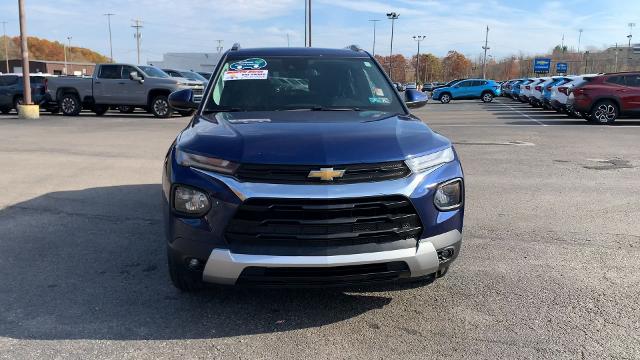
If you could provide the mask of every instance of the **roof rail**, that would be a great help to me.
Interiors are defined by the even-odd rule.
[[[240,49],[241,48],[240,43],[234,43],[232,47],[231,46],[231,51],[236,51]]]
[[[353,44],[346,47],[345,48],[345,49],[357,52],[360,52],[365,51],[357,45]]]

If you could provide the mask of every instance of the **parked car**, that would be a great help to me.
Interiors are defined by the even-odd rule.
[[[627,73],[611,73],[593,77],[584,77],[585,82],[579,85],[574,86],[567,100],[567,107],[586,115],[587,120],[601,124],[612,124],[622,115],[640,114],[640,72],[629,72]]]
[[[528,81],[530,79],[520,79],[513,82],[510,87],[510,94],[514,101],[515,100],[520,100],[520,93],[522,89],[522,85]]]
[[[484,102],[491,102],[493,98],[501,94],[500,86],[494,80],[472,79],[460,81],[449,87],[438,88],[433,91],[431,99],[438,100],[443,103],[448,103],[452,100],[465,99],[480,99]]]
[[[450,87],[459,82],[463,80],[466,80],[466,78],[461,78],[463,79],[456,79],[452,80],[447,83],[435,83],[433,89],[434,90],[445,87]]]
[[[560,85],[556,87],[555,92],[552,88],[552,93],[550,99],[550,103],[553,109],[558,112],[565,113],[570,116],[575,117],[582,117],[582,114],[579,113],[570,108],[567,107],[567,101],[570,94],[573,88],[574,87],[583,83],[586,82],[585,77],[593,77],[599,74],[587,74],[589,75],[575,76],[569,76],[567,77],[569,80]]]
[[[126,64],[101,64],[96,66],[93,77],[89,78],[61,77],[50,79],[47,93],[51,103],[58,104],[64,115],[74,116],[79,114],[83,108],[90,108],[99,116],[107,112],[110,106],[124,105],[148,109],[154,116],[162,118],[170,117],[174,110],[168,103],[168,95],[174,91],[188,88],[193,90],[194,100],[198,101],[202,98],[203,84],[199,81],[172,78],[160,69],[152,66],[141,66]],[[180,110],[181,115],[187,115],[193,111]]]
[[[555,89],[559,86],[571,80],[570,78],[565,76],[556,76],[544,84],[543,83],[542,96],[542,107],[546,109],[553,109],[551,105],[551,97]]]
[[[210,79],[212,75],[212,73],[210,72],[197,72],[198,74],[202,76],[208,80],[210,80]]]
[[[405,89],[417,90],[418,87],[416,83],[406,83],[405,85]]]
[[[546,85],[553,80],[553,78],[547,77],[542,77],[537,79],[534,83],[531,84],[531,89],[529,95],[529,103],[534,107],[542,107],[543,90]]]
[[[252,286],[331,286],[393,281],[431,279],[444,275],[460,250],[464,210],[464,185],[462,168],[451,141],[433,131],[409,111],[426,103],[426,94],[415,90],[398,93],[373,57],[364,51],[311,48],[238,49],[234,47],[223,55],[203,103],[189,124],[180,132],[167,152],[162,179],[163,209],[170,279],[182,291],[198,290],[208,283]],[[196,108],[191,90],[180,90],[170,96],[171,105],[177,108]],[[300,79],[309,85],[305,90],[281,88],[271,81],[273,77]]]
[[[422,92],[429,92],[433,90],[434,86],[432,83],[424,83],[421,89]]]
[[[23,104],[24,93],[23,74],[2,74],[0,77],[0,112],[3,114],[9,114],[13,108],[17,111],[19,105]],[[47,85],[51,74],[30,74],[30,78],[31,94],[33,103],[40,105],[52,113],[56,113],[58,108],[48,104],[46,96]]]
[[[183,78],[194,81],[198,81],[202,82],[203,86],[206,87],[209,81],[209,80],[196,72],[186,70],[172,69],[167,69],[163,68],[162,70],[170,76],[178,78]]]

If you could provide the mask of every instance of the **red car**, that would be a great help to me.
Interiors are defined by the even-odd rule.
[[[566,106],[584,115],[590,121],[601,124],[612,124],[620,115],[640,115],[640,73],[636,72],[630,72],[626,73],[612,73],[590,78],[585,78],[586,82],[574,88],[569,97]]]

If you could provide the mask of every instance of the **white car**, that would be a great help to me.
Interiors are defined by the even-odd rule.
[[[550,99],[550,104],[553,109],[559,112],[564,112],[570,115],[575,116],[579,116],[579,114],[574,113],[571,109],[567,109],[567,100],[572,88],[585,82],[586,82],[585,77],[592,77],[600,74],[584,74],[586,75],[572,76],[566,76],[566,78],[570,80],[553,87]]]
[[[531,87],[529,95],[529,101],[533,107],[538,107],[542,106],[542,101],[543,93],[542,93],[545,86],[555,80],[551,77],[543,77],[539,78],[535,82],[530,85]]]
[[[531,85],[536,82],[537,82],[539,78],[532,78],[522,83],[520,87],[520,92],[519,97],[521,102],[525,102],[525,103],[529,102],[529,98],[531,95]]]

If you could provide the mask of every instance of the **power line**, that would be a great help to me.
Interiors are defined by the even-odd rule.
[[[140,30],[143,26],[141,25],[142,21],[138,19],[133,20],[135,24],[130,27],[135,28],[136,33],[134,35],[135,40],[136,38],[137,58],[137,64],[140,64],[140,41],[141,37]]]

